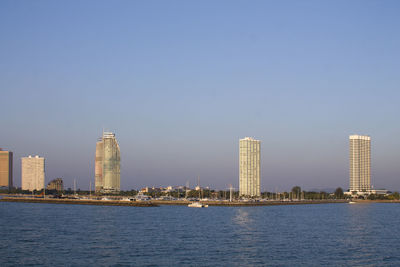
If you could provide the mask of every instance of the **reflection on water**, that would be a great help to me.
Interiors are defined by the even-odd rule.
[[[312,266],[395,266],[400,265],[399,253],[400,249],[400,228],[398,224],[400,217],[400,204],[374,204],[362,205],[334,204],[256,207],[211,207],[207,209],[192,209],[185,207],[167,206],[156,208],[114,207],[10,203],[0,203],[0,266],[38,265],[53,266],[74,265],[171,266],[247,266],[295,266],[299,265]]]
[[[234,216],[232,221],[242,227],[244,227],[247,229],[251,229],[252,223],[254,222],[254,218],[250,216],[249,215],[249,211],[254,211],[254,209],[249,208],[251,209],[240,207],[236,210],[236,215]]]
[[[347,219],[343,231],[345,234],[343,241],[344,244],[347,248],[349,255],[353,262],[357,264],[361,264],[363,260],[367,259],[373,255],[372,252],[371,242],[375,235],[377,234],[374,230],[375,222],[368,218],[374,218],[375,216],[369,204],[355,204],[353,205],[348,205],[346,211],[346,215]]]
[[[232,217],[233,229],[233,238],[241,245],[232,249],[235,260],[233,263],[234,265],[238,264],[242,266],[251,266],[261,257],[257,255],[260,247],[262,247],[259,237],[256,233],[257,233],[260,226],[257,221],[260,210],[258,207],[240,207],[234,210],[234,216]]]
[[[349,254],[349,258],[356,264],[363,264],[366,262],[376,260],[384,262],[385,260],[398,258],[396,250],[391,246],[387,245],[396,241],[400,234],[397,224],[394,220],[399,219],[399,208],[398,204],[370,204],[361,204],[347,205],[345,210],[346,222],[343,229],[344,236],[343,243],[347,248]]]

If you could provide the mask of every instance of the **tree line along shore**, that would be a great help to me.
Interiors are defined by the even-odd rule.
[[[344,200],[354,199],[354,197],[347,195],[345,195],[343,189],[339,186],[334,192],[318,191],[308,191],[302,190],[300,186],[294,186],[290,191],[278,192],[262,192],[260,197],[256,198],[248,198],[250,199],[283,201],[292,200]],[[230,199],[237,200],[241,199],[238,191],[222,190],[214,190],[206,188],[202,188],[199,190],[176,190],[168,192],[155,191],[147,192],[142,192],[142,194],[152,199],[152,200],[162,198],[177,200],[185,198],[186,199],[228,200]],[[131,190],[121,191],[112,195],[106,194],[96,193],[79,189],[75,191],[70,189],[60,191],[50,190],[29,191],[18,188],[13,188],[11,189],[0,189],[0,194],[26,196],[43,196],[44,194],[50,197],[59,198],[63,196],[70,197],[81,197],[90,196],[99,198],[104,197],[108,197],[112,199],[121,199],[124,197],[133,197],[140,193],[140,190]],[[389,194],[371,194],[367,196],[358,198],[373,200],[400,200],[400,194],[397,192],[389,192]]]
[[[128,199],[124,200],[114,200],[110,199],[106,200],[90,199],[67,199],[45,198],[31,197],[9,196],[1,196],[0,202],[12,202],[54,204],[68,204],[91,205],[114,206],[152,207],[167,205],[187,205],[191,202],[187,200],[162,200],[140,201],[133,201]],[[325,204],[348,203],[348,200],[343,199],[327,200],[305,200],[267,201],[209,201],[201,201],[201,203],[211,206],[241,207],[250,206],[264,206],[287,205]],[[359,204],[366,203],[400,203],[400,200],[356,200],[355,203]]]

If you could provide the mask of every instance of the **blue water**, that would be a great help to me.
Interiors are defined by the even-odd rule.
[[[242,207],[210,207],[206,209],[195,209],[182,206],[166,206],[150,208],[44,204],[10,203],[0,203],[0,266],[31,265],[66,266],[251,266],[400,266],[400,204],[331,204],[288,206]]]

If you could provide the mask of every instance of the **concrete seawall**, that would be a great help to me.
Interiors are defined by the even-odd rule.
[[[121,206],[144,207],[154,207],[159,206],[150,201],[134,202],[126,201],[104,200],[91,200],[69,199],[55,199],[49,198],[45,199],[41,198],[19,198],[9,197],[5,197],[1,199],[0,198],[0,202],[13,202],[36,203],[59,204],[67,204],[88,205],[92,205],[115,206]]]

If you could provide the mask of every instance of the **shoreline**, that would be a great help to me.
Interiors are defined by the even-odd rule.
[[[51,204],[63,204],[86,205],[120,206],[145,207],[172,206],[186,206],[193,201],[180,200],[172,201],[155,200],[149,201],[125,201],[115,200],[73,199],[33,198],[11,197],[3,197],[0,202],[11,202]],[[252,202],[243,202],[235,201],[231,202],[225,201],[199,201],[210,206],[235,207],[265,206],[288,205],[296,205],[319,204],[344,203],[348,201],[342,200],[309,200],[305,201],[274,201]]]
[[[289,205],[297,205],[318,204],[322,204],[341,203],[345,203],[348,201],[336,200],[332,200],[312,201],[306,200],[308,201],[273,201],[251,202],[243,202],[235,201],[231,202],[227,201],[199,201],[203,204],[210,206],[234,207],[240,207],[261,206],[266,206]],[[191,201],[157,201],[151,201],[159,206],[168,205],[187,205],[193,202]]]
[[[193,201],[180,200],[172,201],[159,200],[145,201],[133,201],[111,200],[80,199],[61,199],[45,198],[47,199],[39,198],[17,197],[2,197],[0,202],[16,202],[25,203],[58,204],[87,205],[110,206],[120,206],[143,207],[175,206],[186,206]],[[231,202],[227,201],[200,201],[201,203],[209,206],[232,207],[243,207],[266,206],[276,206],[299,205],[329,204],[335,204],[348,203],[348,200],[311,200],[289,201],[273,201],[251,202],[243,202],[235,201]],[[352,200],[357,204],[382,203],[400,203],[400,200]]]
[[[0,202],[12,202],[29,203],[52,204],[62,204],[85,205],[89,205],[112,206],[122,206],[145,207],[157,207],[157,205],[151,202],[133,202],[114,200],[101,200],[79,199],[59,199],[45,198],[47,199],[39,198],[25,198],[7,197],[3,197]]]

